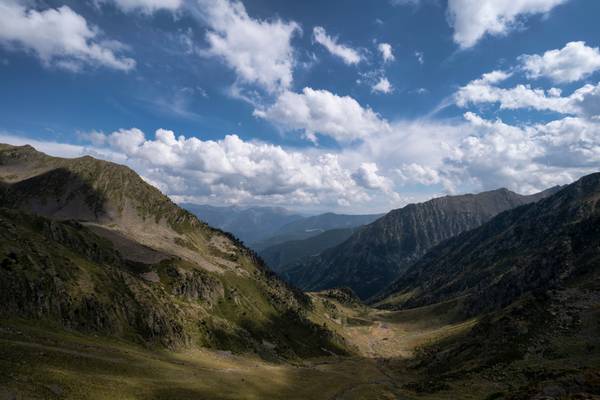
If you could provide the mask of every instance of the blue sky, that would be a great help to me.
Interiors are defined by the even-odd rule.
[[[502,186],[526,193],[569,182],[600,168],[600,74],[599,27],[600,3],[587,0],[447,0],[309,1],[235,0],[0,0],[0,141],[18,144],[29,143],[48,153],[72,157],[89,154],[129,165],[175,200],[215,204],[280,205],[301,211],[380,212],[435,196],[492,189]]]

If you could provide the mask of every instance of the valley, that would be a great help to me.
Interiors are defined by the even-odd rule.
[[[0,399],[411,399],[438,400],[463,399],[588,399],[600,395],[600,210],[600,174],[588,175],[570,185],[527,198],[504,190],[444,198],[396,210],[353,232],[340,246],[353,250],[342,255],[359,254],[366,247],[352,244],[361,238],[386,241],[377,254],[392,264],[394,257],[407,260],[398,276],[366,267],[335,272],[359,286],[387,284],[367,301],[350,288],[334,284],[320,291],[304,292],[281,280],[255,252],[232,235],[212,227],[178,206],[128,168],[89,157],[66,159],[48,156],[28,146],[0,146]],[[330,241],[301,241],[300,253]],[[374,247],[361,254],[371,262]],[[326,220],[347,221],[345,216]]]
[[[545,346],[557,354],[548,360],[536,349],[525,359],[497,366],[479,367],[458,376],[448,377],[422,367],[417,361],[426,348],[437,348],[449,341],[463,340],[476,324],[476,320],[460,321],[455,314],[456,304],[444,304],[403,311],[385,311],[333,299],[325,293],[314,293],[310,295],[317,305],[313,317],[343,335],[355,352],[350,356],[325,356],[288,360],[280,359],[266,360],[255,354],[206,349],[158,350],[101,335],[88,335],[66,330],[51,323],[38,323],[20,319],[2,320],[0,332],[0,385],[2,398],[87,399],[255,399],[452,399],[530,398],[530,393],[516,394],[535,376],[534,390],[564,390],[556,386],[557,378],[574,381],[579,389],[599,387],[600,375],[596,368],[600,360],[600,351],[584,342],[597,339],[589,336],[600,322],[600,308],[584,310],[583,331],[566,330],[553,335]],[[566,395],[565,399],[593,398]]]
[[[0,400],[600,400],[600,8],[599,0],[385,0],[379,1],[197,0],[0,0],[0,396]]]
[[[292,360],[276,360],[268,362],[258,356],[205,349],[170,351],[158,351],[100,336],[93,337],[63,330],[50,324],[42,325],[20,320],[2,321],[0,355],[2,376],[0,383],[5,392],[40,398],[108,399],[112,398],[187,399],[309,399],[414,399],[416,395],[402,386],[415,380],[419,374],[403,365],[413,357],[417,348],[467,328],[444,324],[443,317],[435,317],[430,310],[424,310],[423,315],[429,315],[432,319],[426,320],[418,316],[420,310],[407,316],[402,313],[375,310],[364,306],[348,307],[335,301],[325,300],[338,309],[336,316],[318,311],[314,315],[326,315],[327,323],[347,338],[350,345],[356,348],[356,354],[348,357],[331,356]],[[442,396],[431,396],[426,398],[451,398],[448,392]],[[322,296],[315,294],[316,302]]]

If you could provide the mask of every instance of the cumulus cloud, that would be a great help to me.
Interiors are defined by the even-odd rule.
[[[557,83],[568,83],[578,81],[585,78],[600,69],[600,51],[597,46],[594,48],[586,46],[585,42],[581,41],[567,43],[562,49],[558,49],[546,51],[543,55],[524,55],[520,57],[522,67],[526,72],[529,78],[534,78],[546,77]]]
[[[600,117],[600,83],[594,85],[589,84],[575,91],[570,97],[572,104],[576,108],[578,113],[589,118],[598,120]]]
[[[224,63],[234,70],[239,80],[244,83],[256,84],[270,92],[276,92],[288,88],[293,81],[294,51],[291,42],[295,35],[301,32],[300,26],[294,21],[287,22],[277,19],[271,21],[254,19],[249,16],[243,4],[239,1],[219,0],[197,0],[197,8],[192,8],[193,12],[201,17],[210,28],[206,35],[209,48],[203,53],[221,59]]]
[[[373,193],[383,193],[387,196],[394,196],[391,181],[378,173],[377,165],[367,163],[354,170],[351,165],[346,165],[342,155],[333,153],[290,150],[272,144],[244,141],[236,135],[228,135],[221,140],[204,140],[194,137],[176,136],[173,131],[162,129],[156,131],[153,139],[149,139],[138,129],[120,130],[107,135],[105,142],[110,151],[123,154],[127,163],[173,198],[180,201],[232,203],[265,203],[292,206],[313,206],[336,208],[365,203],[370,200]]]
[[[301,131],[309,140],[316,141],[316,134],[326,135],[333,138],[339,142],[349,142],[359,139],[363,139],[375,134],[389,132],[389,123],[372,110],[362,106],[353,98],[349,96],[339,96],[326,90],[316,90],[306,87],[301,93],[285,92],[281,94],[273,105],[265,109],[254,111],[254,115],[267,120],[287,131]]]
[[[501,109],[523,109],[546,110],[566,114],[581,115],[591,117],[600,114],[600,84],[594,85],[588,84],[576,90],[570,96],[562,96],[562,90],[555,88],[546,90],[533,88],[529,85],[520,84],[511,88],[502,88],[496,85],[508,78],[511,74],[501,71],[496,71],[483,75],[481,79],[474,80],[459,89],[454,96],[455,103],[460,107],[488,103],[498,103]]]
[[[399,167],[395,171],[403,182],[419,183],[425,185],[432,185],[440,183],[443,180],[437,170],[429,166],[418,164],[420,163],[412,163],[408,164],[404,164]]]
[[[569,0],[479,0],[475,2],[471,0],[449,0],[447,12],[449,21],[454,30],[453,40],[462,48],[468,48],[473,46],[483,37],[487,34],[494,36],[502,36],[519,26],[524,18],[531,15],[548,13],[555,7]]]
[[[313,28],[313,37],[314,41],[320,44],[328,50],[333,55],[340,58],[345,64],[350,65],[358,64],[364,59],[358,51],[346,45],[338,43],[338,38],[329,36],[324,28],[318,26]]]
[[[121,129],[112,133],[104,140],[100,140],[98,133],[96,133],[95,138],[96,143],[108,142],[114,149],[128,155],[135,154],[141,144],[143,144],[145,140],[145,136],[143,132],[135,127],[131,129]]]
[[[396,208],[404,204],[408,195],[412,201],[420,201],[443,192],[455,194],[507,187],[518,192],[531,193],[558,184],[566,184],[587,173],[595,172],[600,164],[600,120],[582,116],[568,117],[545,123],[510,125],[499,119],[490,120],[468,111],[463,121],[408,121],[389,124],[385,134],[369,136],[355,145],[334,150],[307,148],[292,149],[261,142],[246,141],[235,135],[229,135],[220,140],[204,140],[199,138],[178,136],[170,130],[158,129],[152,139],[137,129],[122,129],[109,134],[95,133],[93,146],[85,147],[36,141],[0,133],[0,141],[18,144],[30,143],[50,153],[71,156],[89,154],[127,164],[175,200],[217,204],[272,204],[323,211],[329,209],[362,212]]]
[[[118,55],[125,48],[120,42],[103,40],[98,28],[88,25],[86,19],[67,6],[42,10],[28,9],[19,2],[8,0],[0,3],[0,43],[10,48],[21,49],[33,53],[47,66],[54,66],[70,70],[79,71],[85,66],[97,67],[101,66],[123,71],[128,71],[134,68],[136,63],[133,59]]]
[[[510,109],[529,108],[539,110],[549,110],[562,113],[574,112],[568,99],[556,95],[556,91],[548,92],[542,89],[533,89],[528,85],[521,84],[509,89],[496,86],[496,84],[502,82],[511,75],[500,70],[483,75],[482,78],[474,80],[459,89],[455,95],[456,104],[460,107],[485,103],[499,103],[501,109]]]
[[[378,45],[378,49],[381,54],[382,57],[384,62],[390,62],[395,60],[395,56],[393,54],[392,46],[388,43],[379,43]]]
[[[104,3],[111,2],[125,12],[138,11],[149,14],[162,9],[172,11],[176,10],[182,6],[184,0],[95,0],[98,2]]]
[[[379,174],[379,169],[376,163],[370,162],[363,162],[357,170],[352,175],[353,178],[358,185],[365,188],[375,190],[380,190],[387,193],[393,192],[392,187],[392,181],[389,179]]]
[[[475,178],[484,187],[499,187],[507,184],[520,191],[530,193],[550,186],[571,182],[582,174],[594,172],[600,160],[600,142],[597,138],[600,127],[597,123],[584,119],[570,117],[548,123],[522,127],[508,125],[500,120],[488,121],[473,114],[466,114],[467,120],[478,129],[478,134],[464,139],[456,151],[457,157],[448,161],[459,167],[463,173]]]
[[[459,192],[485,190],[506,187],[521,193],[533,193],[552,186],[569,183],[585,174],[596,172],[600,163],[600,124],[596,121],[579,117],[568,117],[543,124],[536,124],[519,126],[507,124],[501,120],[487,120],[469,111],[465,116],[465,123],[457,127],[465,133],[461,138],[447,143],[444,156],[437,162],[417,162],[402,165],[397,171],[402,181],[406,184],[442,185],[447,192]]]
[[[383,93],[387,94],[392,92],[393,88],[391,84],[387,78],[385,77],[381,77],[377,82],[376,84],[372,86],[372,90],[375,92]]]

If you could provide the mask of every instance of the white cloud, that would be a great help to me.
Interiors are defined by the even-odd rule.
[[[129,155],[134,154],[142,143],[144,143],[145,139],[144,133],[140,130],[136,128],[130,129],[121,129],[110,134],[105,140],[115,149]],[[97,133],[95,139],[96,143],[101,142]]]
[[[384,62],[390,62],[395,60],[395,56],[393,54],[392,46],[388,43],[379,43],[378,45],[378,49],[380,52]]]
[[[352,177],[359,186],[373,190],[380,190],[386,193],[390,193],[393,192],[392,187],[392,181],[389,179],[379,174],[378,175],[379,169],[376,163],[370,162],[363,162],[357,170],[352,175]]]
[[[495,36],[505,35],[520,25],[524,17],[536,14],[546,14],[555,7],[569,0],[480,0],[476,1],[468,0],[448,0],[448,20],[454,31],[453,40],[463,48],[468,48],[473,46],[483,37],[487,34]]]
[[[518,85],[513,88],[505,89],[490,85],[482,85],[475,83],[471,83],[459,89],[455,96],[457,106],[463,107],[485,103],[498,103],[501,109],[521,109],[526,108],[538,110],[547,110],[562,113],[573,113],[574,111],[568,98],[559,97],[553,96],[542,89],[533,89],[528,85]]]
[[[137,11],[138,10],[148,14],[163,9],[173,11],[178,9],[183,5],[183,0],[95,0],[103,3],[108,2],[112,2],[122,10],[125,12]]]
[[[303,89],[302,93],[285,92],[279,96],[275,103],[267,109],[253,111],[255,116],[268,120],[283,129],[291,131],[297,130],[302,131],[309,140],[316,141],[316,133],[331,137],[340,142],[349,142],[389,131],[389,124],[371,109],[362,107],[354,98],[347,96],[339,96],[325,90],[316,90],[307,87]]]
[[[358,64],[363,59],[360,53],[356,50],[348,46],[339,44],[337,38],[329,36],[323,27],[315,27],[313,30],[313,39],[318,43],[325,47],[330,53],[342,59],[345,64],[350,65]]]
[[[412,163],[408,164],[404,164],[395,171],[399,176],[403,182],[410,182],[417,183],[425,185],[432,185],[440,183],[443,180],[437,170],[428,166],[423,165],[416,163]]]
[[[506,187],[521,193],[532,193],[555,185],[569,183],[585,174],[596,172],[600,163],[600,123],[585,118],[569,117],[544,124],[537,124],[518,126],[507,124],[500,120],[490,121],[470,112],[465,114],[465,123],[455,127],[463,132],[463,136],[447,142],[445,148],[443,157],[433,161],[422,160],[412,163],[406,163],[396,170],[404,184],[441,185],[449,192],[478,191]],[[426,127],[422,130],[424,136],[429,134],[430,129]]]
[[[510,77],[510,74],[500,71],[495,71],[488,74],[484,74],[482,78],[470,82],[458,90],[454,96],[454,100],[459,107],[488,103],[498,103],[501,109],[518,109],[527,108],[537,110],[546,110],[566,114],[593,116],[600,114],[600,85],[586,85],[576,90],[570,96],[561,96],[562,91],[556,88],[552,88],[548,90],[534,89],[529,85],[520,84],[512,88],[502,88],[495,85]]]
[[[94,146],[103,146],[106,142],[107,139],[105,134],[103,132],[95,130],[91,130],[93,131],[85,132],[78,132],[78,137],[83,140],[87,142],[91,142]]]
[[[519,58],[522,63],[522,67],[526,72],[529,78],[535,78],[546,77],[557,83],[566,83],[578,81],[592,74],[600,69],[600,51],[598,47],[594,48],[586,46],[584,41],[566,43],[565,48],[546,51],[543,55],[524,55]]]
[[[378,92],[388,94],[392,92],[393,88],[391,84],[387,78],[385,77],[381,77],[377,83],[373,86],[372,85],[372,89],[374,92]]]
[[[126,162],[176,200],[208,203],[275,204],[300,207],[313,206],[336,208],[367,202],[372,194],[382,191],[391,196],[391,183],[367,165],[364,180],[357,182],[350,166],[344,166],[339,154],[325,152],[288,150],[278,146],[261,142],[250,142],[242,140],[236,135],[227,135],[224,139],[216,141],[175,135],[172,131],[162,129],[156,130],[154,140],[146,139],[141,131],[135,128],[128,130],[120,130],[107,135],[109,150],[124,154]]]
[[[123,57],[116,54],[125,47],[117,41],[103,41],[99,30],[95,27],[88,25],[85,19],[67,6],[42,10],[28,9],[17,1],[5,0],[0,5],[0,43],[13,48],[21,48],[34,54],[47,66],[55,66],[71,70],[77,71],[87,65],[93,67],[102,66],[124,71],[129,71],[135,67],[135,62],[132,58]]]
[[[572,106],[577,111],[574,113],[593,119],[598,119],[600,116],[600,83],[594,85],[588,84],[577,90],[568,98]]]
[[[239,1],[219,0],[198,0],[199,8],[192,9],[205,21],[210,28],[206,35],[209,48],[204,52],[208,55],[217,57],[235,71],[238,78],[242,83],[256,84],[270,92],[275,92],[288,88],[293,81],[294,51],[291,42],[294,36],[301,32],[299,25],[292,21],[288,22],[277,19],[271,21],[254,19],[248,15],[243,4]]]
[[[471,176],[483,187],[493,187],[508,186],[523,192],[529,193],[558,184],[569,183],[581,175],[597,171],[600,158],[600,143],[599,139],[600,125],[585,119],[570,117],[548,123],[521,127],[508,125],[499,120],[495,121],[487,121],[473,114],[466,114],[466,119],[477,129],[478,134],[464,139],[456,151],[457,157],[448,161],[461,169],[463,174]]]
[[[584,117],[568,117],[545,123],[510,125],[500,120],[487,120],[469,111],[463,121],[406,121],[389,124],[385,133],[366,137],[355,145],[335,150],[308,148],[292,149],[260,142],[245,141],[232,134],[220,140],[204,140],[193,137],[176,136],[172,131],[159,129],[151,140],[136,128],[112,132],[100,140],[95,133],[95,145],[91,147],[37,141],[0,133],[0,142],[20,144],[29,143],[51,153],[73,157],[83,154],[90,154],[129,165],[175,200],[217,204],[229,203],[246,205],[273,204],[316,211],[333,210],[360,212],[382,211],[404,205],[408,197],[412,201],[421,201],[443,192],[455,194],[507,187],[520,193],[531,193],[558,184],[566,184],[585,174],[597,171],[600,164],[600,120]]]
[[[416,58],[419,63],[419,64],[423,65],[425,61],[424,60],[424,53],[419,51],[417,51],[414,53]]]

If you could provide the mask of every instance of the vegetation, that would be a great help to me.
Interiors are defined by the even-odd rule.
[[[585,399],[600,395],[600,174],[591,175],[538,202],[503,212],[477,228],[440,243],[421,257],[378,298],[377,308],[365,305],[350,287],[305,294],[278,279],[255,252],[246,248],[235,236],[213,229],[179,208],[127,168],[86,157],[73,160],[50,158],[28,147],[0,146],[0,398],[141,399],[444,399]],[[415,244],[411,249],[432,246],[430,239]]]

